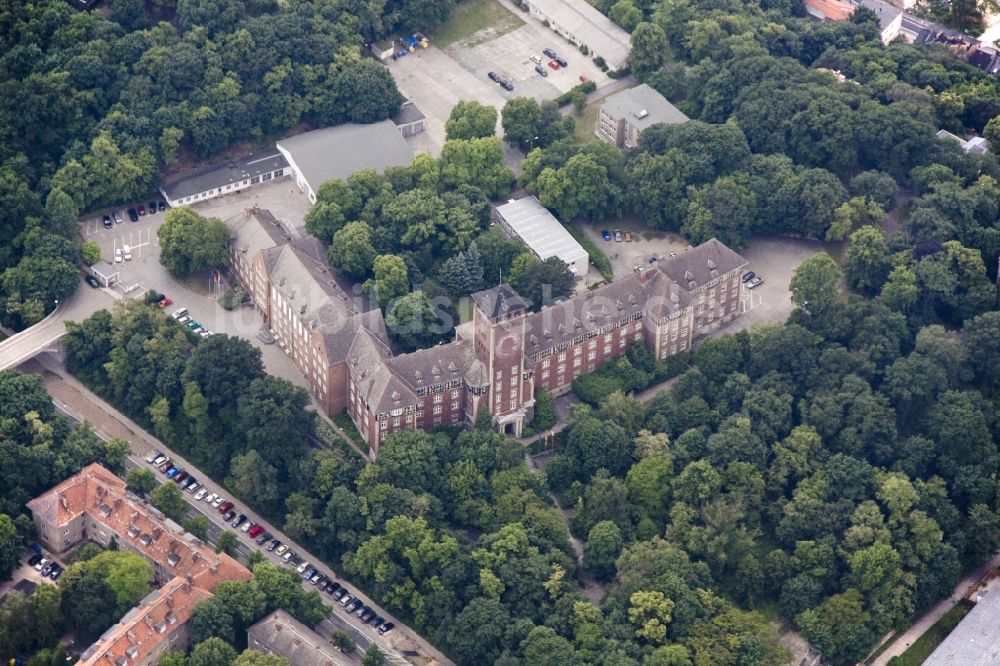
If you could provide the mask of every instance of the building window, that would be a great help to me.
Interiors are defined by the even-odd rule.
[[[582,359],[580,358],[574,358],[573,363],[574,368],[580,367],[582,364]]]
[[[451,392],[451,396],[453,399],[457,399],[459,396],[459,391],[460,390],[456,389]]]
[[[515,366],[511,366],[510,374],[517,375],[519,371],[517,365],[513,365]]]
[[[434,417],[433,424],[435,426],[440,425],[442,421],[443,420],[439,417],[435,418]]]
[[[549,370],[544,370],[542,373],[542,379],[547,379],[550,375],[550,374]]]
[[[608,356],[611,352],[611,345],[607,343],[604,347],[604,354]]]
[[[596,350],[591,350],[588,352],[587,359],[591,361],[595,360],[596,356]]]
[[[496,379],[502,379],[503,375],[501,370],[497,370],[499,371],[496,371]]]
[[[435,405],[433,409],[433,414],[437,415],[442,413],[443,409],[444,408],[440,405]]]
[[[517,401],[515,400],[511,400],[510,403],[510,409],[513,410],[517,409]]]
[[[443,401],[443,395],[439,394],[435,394],[433,398],[433,402],[436,404],[442,403]]]
[[[385,441],[387,434],[386,432],[382,432],[381,434],[380,432],[379,439],[381,441]]]
[[[380,423],[380,428],[383,429],[387,429],[388,427],[388,421],[382,420]]]
[[[565,352],[561,352],[558,356],[558,360],[561,361],[565,361],[566,359],[566,354]]]
[[[394,428],[398,428],[400,424],[400,420],[399,417],[393,417],[392,422],[393,429]]]
[[[451,403],[451,410],[453,411],[457,411],[459,407],[459,403],[457,401]]]
[[[517,389],[511,389],[510,393],[510,397],[511,399],[515,399],[517,396]]]

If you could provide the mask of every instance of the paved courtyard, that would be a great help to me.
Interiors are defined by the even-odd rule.
[[[167,294],[175,303],[167,309],[169,313],[180,307],[187,307],[192,317],[210,331],[244,337],[260,349],[268,373],[288,380],[300,386],[307,386],[304,378],[286,354],[275,344],[263,344],[256,335],[263,325],[263,317],[253,308],[245,305],[228,312],[217,303],[223,289],[211,287],[206,276],[203,284],[193,280],[186,283],[175,280],[159,262],[160,248],[156,232],[165,219],[164,213],[140,217],[137,223],[125,222],[105,230],[100,219],[87,219],[79,224],[79,233],[85,239],[95,240],[102,250],[102,258],[117,267],[122,285],[136,286],[126,295],[140,299],[150,289]],[[294,228],[301,227],[305,213],[310,207],[307,199],[288,178],[276,182],[197,204],[193,207],[204,215],[225,220],[256,204],[271,211]],[[132,249],[132,260],[114,264],[114,250],[128,244]]]

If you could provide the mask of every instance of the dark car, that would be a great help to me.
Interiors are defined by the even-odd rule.
[[[89,285],[93,288],[99,288],[100,284],[93,276],[87,275],[84,279],[88,285]]]
[[[146,210],[144,206],[140,205],[138,208],[138,214],[140,217],[146,215]]]
[[[138,214],[135,208],[129,208],[127,212],[129,218],[133,223],[138,221]]]
[[[60,577],[64,570],[60,565],[56,565],[50,573],[49,576],[53,581],[57,581],[59,577]]]
[[[157,205],[155,201],[149,201],[148,211],[150,215],[155,214],[157,211]]]
[[[543,54],[547,56],[549,58],[555,59],[557,56],[555,51],[549,48],[545,48],[547,49],[543,49]]]
[[[394,629],[395,625],[391,622],[387,622],[381,626],[378,631],[380,635],[384,635],[388,633]]]
[[[102,219],[103,225],[106,229],[112,228],[113,224],[112,219],[110,215],[104,215]]]
[[[266,549],[268,552],[272,552],[282,544],[281,540],[275,539],[268,544],[267,543]]]
[[[245,521],[246,523],[247,518],[244,514],[240,514],[237,518],[232,521],[231,525],[235,528],[240,527]]]
[[[165,202],[161,199],[158,203],[158,208],[159,212],[164,212],[166,207]]]
[[[360,600],[356,599],[347,604],[345,608],[346,612],[353,613],[364,604]]]
[[[337,599],[338,601],[348,594],[347,588],[341,586],[333,591],[332,595],[336,601]]]
[[[546,70],[540,65],[536,65],[535,64],[534,69],[537,73],[543,77],[547,77],[548,75]]]
[[[232,502],[225,502],[217,508],[221,514],[225,514],[231,510],[234,506]],[[234,514],[235,516],[235,512],[231,512]]]
[[[500,82],[501,78],[496,72],[490,71],[488,74],[488,78],[495,82]]]
[[[361,620],[366,623],[376,616],[375,612],[371,609],[366,607],[360,615]]]
[[[316,571],[314,567],[308,567],[302,575],[303,580],[309,581],[316,575]]]
[[[752,271],[746,271],[748,272],[744,273],[741,279],[744,283],[748,282],[753,279],[757,275]]]
[[[381,616],[376,615],[376,616],[372,618],[369,622],[370,625],[377,628],[384,623],[385,619]]]
[[[227,522],[233,520],[235,516],[236,518],[236,512],[233,510],[228,510],[223,516],[223,520]]]
[[[554,56],[553,58],[562,68],[568,67],[568,62],[564,59],[558,56]]]
[[[33,567],[44,557],[39,553],[35,553],[28,559],[27,564]]]
[[[46,578],[51,572],[54,566],[58,566],[54,562],[50,562],[43,566],[41,570],[41,575]]]
[[[173,477],[173,480],[178,484],[185,480],[189,475],[187,471],[182,471]]]
[[[314,585],[319,589],[321,589],[325,586],[326,576],[322,574],[318,574],[318,577],[314,575],[309,582]]]
[[[328,594],[333,595],[340,589],[341,589],[341,585],[337,582],[332,580],[328,580],[325,586],[325,590]]]
[[[513,91],[514,87],[510,81],[504,79],[499,82],[501,87],[508,91]]]
[[[255,540],[258,545],[262,545],[273,538],[273,535],[266,531],[261,534],[257,536]]]

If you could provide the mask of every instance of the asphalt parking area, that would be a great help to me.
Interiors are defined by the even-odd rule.
[[[743,288],[741,295],[741,306],[746,314],[730,324],[727,330],[734,332],[750,328],[754,325],[786,321],[793,309],[789,286],[795,270],[805,259],[823,250],[823,244],[817,241],[779,237],[753,238],[740,253],[750,262],[747,270],[753,271],[765,281],[752,290]]]
[[[685,251],[691,245],[678,234],[634,227],[625,220],[596,223],[580,223],[579,225],[587,236],[605,253],[611,263],[616,278],[624,277],[639,267],[649,265],[651,259],[661,259],[669,257],[671,252],[675,254]],[[623,231],[623,241],[615,241],[613,233],[617,230]],[[632,241],[624,241],[624,230],[630,231]],[[603,231],[608,231],[613,240],[606,241],[603,237]]]

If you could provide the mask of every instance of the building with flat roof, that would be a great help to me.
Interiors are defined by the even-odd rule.
[[[298,187],[305,192],[312,203],[316,203],[316,193],[321,185],[329,180],[344,179],[361,170],[371,168],[381,173],[389,166],[407,166],[411,163],[413,154],[393,120],[385,120],[369,124],[357,124],[351,123],[315,130],[280,140],[276,146],[291,168],[291,173]]]
[[[419,133],[425,130],[426,117],[412,101],[408,100],[403,102],[398,111],[393,115],[391,119],[396,126],[403,137],[411,136]]]
[[[601,105],[595,133],[602,140],[623,149],[635,148],[638,144],[639,136],[644,129],[656,124],[684,124],[690,119],[659,93],[647,84],[643,84],[609,96]]]
[[[585,276],[589,269],[589,256],[582,246],[578,243],[548,209],[541,205],[534,195],[517,200],[512,200],[494,209],[494,220],[509,236],[521,239],[536,256],[543,261],[551,257],[557,257],[566,263],[577,278]]]
[[[611,70],[620,70],[627,66],[631,46],[629,34],[585,0],[525,0],[529,13],[536,18],[547,23],[550,28],[578,47],[586,47],[590,55],[602,57]]]
[[[160,585],[106,632],[81,655],[78,666],[154,665],[167,650],[184,650],[189,639],[187,623],[194,605],[207,598],[219,583],[229,580],[250,580],[251,572],[225,553],[219,553],[183,529],[146,502],[126,491],[126,482],[95,462],[28,503],[40,542],[55,553],[63,553],[85,539],[107,547],[114,541],[119,549],[141,555],[152,563],[155,581]]]
[[[936,135],[939,140],[950,140],[956,142],[962,149],[965,153],[980,154],[986,154],[989,150],[989,143],[984,137],[976,137],[966,140],[944,129],[938,131]]]
[[[259,652],[281,656],[288,660],[290,666],[351,666],[355,662],[349,659],[328,641],[285,611],[278,609],[247,629],[248,647]]]
[[[90,273],[105,287],[110,287],[119,281],[119,274],[118,270],[108,263],[102,260],[90,266]]]
[[[990,591],[984,594],[969,612],[923,663],[923,666],[996,666],[1000,661],[1000,589],[995,587]]]
[[[195,203],[211,199],[283,177],[288,174],[288,162],[280,152],[273,150],[262,154],[250,154],[244,157],[219,164],[208,165],[164,184],[160,190],[168,204],[173,207]]]

